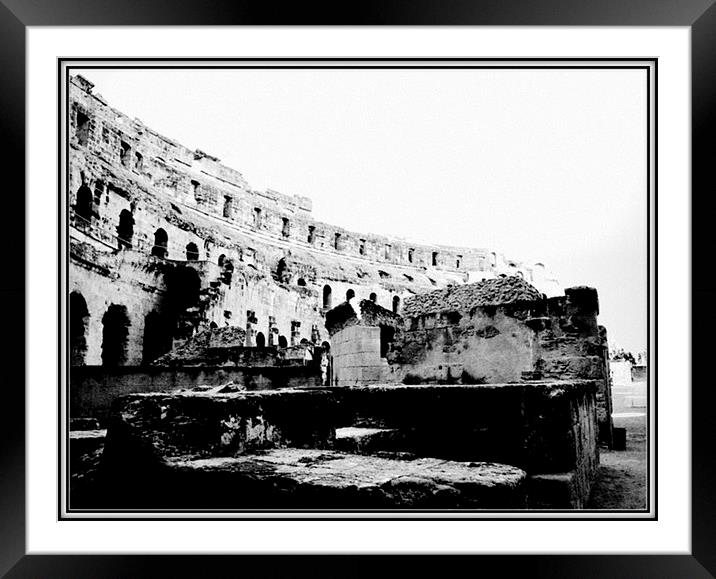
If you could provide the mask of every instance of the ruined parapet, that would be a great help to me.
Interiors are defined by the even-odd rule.
[[[519,277],[505,277],[436,291],[406,299],[403,312],[405,320],[397,332],[388,357],[391,380],[411,384],[432,383],[445,384],[493,383],[518,381],[588,379],[598,382],[596,408],[601,442],[611,446],[611,386],[609,378],[606,330],[597,323],[599,306],[596,289],[581,286],[567,289],[563,297],[547,298]]]
[[[535,288],[520,277],[514,276],[489,279],[474,283],[450,287],[406,298],[402,314],[407,318],[413,318],[433,314],[441,314],[447,312],[456,312],[462,315],[466,314],[476,307],[503,306],[509,304],[516,305],[537,302],[543,299],[543,295]]]
[[[422,383],[457,383],[468,384],[519,381],[524,373],[533,370],[532,340],[534,335],[533,321],[542,315],[545,305],[542,294],[519,277],[504,277],[435,291],[406,299],[403,312],[405,320],[395,337],[392,349],[388,356],[393,380],[411,384]]]
[[[606,329],[598,324],[599,303],[596,289],[583,286],[566,289],[563,297],[549,299],[547,305],[547,314],[548,323],[536,333],[533,350],[535,358],[535,370],[546,379],[570,379],[579,378],[595,380],[598,385],[596,396],[597,400],[596,408],[600,442],[612,446],[612,399],[608,360],[608,349]]]
[[[222,328],[208,329],[201,331],[188,340],[153,362],[152,365],[161,367],[192,366],[229,363],[229,353],[235,348],[244,346],[246,331],[241,328],[233,326],[228,326]]]

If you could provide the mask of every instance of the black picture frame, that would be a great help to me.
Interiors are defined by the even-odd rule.
[[[6,275],[0,277],[6,331],[0,333],[4,372],[0,427],[0,573],[7,577],[136,577],[217,575],[255,566],[273,577],[276,564],[289,566],[293,575],[319,572],[318,562],[304,556],[274,556],[269,560],[256,556],[222,556],[78,555],[46,556],[25,554],[25,419],[24,366],[24,313],[32,305],[25,300],[24,200],[25,130],[25,38],[27,26],[174,25],[425,25],[690,26],[692,67],[692,180],[695,193],[692,197],[692,335],[682,337],[692,341],[692,543],[689,555],[579,555],[479,556],[479,569],[484,576],[526,574],[539,577],[716,577],[716,454],[711,443],[716,439],[716,424],[711,415],[716,397],[707,377],[711,328],[716,324],[716,283],[709,279],[707,221],[714,213],[707,183],[714,156],[713,135],[716,128],[716,115],[713,109],[716,93],[716,13],[715,0],[609,0],[604,2],[544,0],[535,1],[505,0],[498,2],[461,0],[450,2],[375,0],[361,2],[350,15],[340,3],[289,4],[280,8],[274,4],[224,1],[184,3],[166,0],[112,2],[81,0],[3,0],[0,4],[0,36],[3,88],[0,92],[3,138],[8,146],[4,156],[6,240],[13,251],[6,256]],[[319,568],[338,567],[330,574],[367,574],[365,565],[385,563],[353,557],[351,562],[325,557]],[[423,574],[458,563],[438,557],[419,561]],[[690,384],[662,385],[689,391]],[[50,280],[47,291],[56,289]]]

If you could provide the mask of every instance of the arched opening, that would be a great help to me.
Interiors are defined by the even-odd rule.
[[[76,132],[78,143],[82,146],[86,146],[89,139],[90,119],[88,115],[81,111],[77,109],[76,118]]]
[[[351,288],[352,289],[348,289],[346,293],[346,301],[350,301],[351,299],[355,297],[355,291]]]
[[[221,254],[218,258],[218,260],[217,262],[219,266],[223,266],[225,259],[225,254]]]
[[[400,297],[398,296],[394,296],[392,302],[392,311],[397,314],[400,306]]]
[[[167,270],[164,275],[164,281],[166,290],[162,308],[165,314],[170,318],[173,337],[177,339],[189,339],[201,320],[197,314],[200,301],[201,280],[199,274],[194,268],[184,265],[178,265]]]
[[[162,227],[156,230],[154,237],[154,243],[151,254],[154,256],[161,258],[166,258],[167,252],[168,237],[167,233]]]
[[[290,236],[290,221],[288,218],[284,217],[282,219],[282,237],[287,238]]]
[[[71,366],[81,366],[85,365],[87,346],[86,332],[88,328],[89,314],[86,302],[82,295],[76,291],[70,294],[69,306],[70,326],[70,362]]]
[[[259,348],[264,348],[266,342],[264,334],[262,332],[258,332],[256,336],[256,347]]]
[[[414,255],[414,249],[410,248],[409,250],[408,248],[408,255],[407,253],[409,263],[413,263]]]
[[[329,285],[325,285],[323,289],[323,308],[328,309],[332,307],[332,290]]]
[[[231,196],[224,196],[223,215],[224,218],[231,218],[233,213],[233,200]]]
[[[391,327],[387,326],[380,326],[380,358],[386,358],[395,334],[395,329]]]
[[[223,270],[220,277],[222,282],[227,285],[230,285],[232,280],[233,275],[234,267],[231,261],[225,259],[223,263]]]
[[[278,345],[280,348],[284,348],[288,347],[288,343],[286,337],[282,335],[280,335],[278,339]]]
[[[129,210],[125,209],[120,213],[119,220],[119,224],[117,228],[117,232],[119,248],[127,247],[128,248],[132,246],[133,229],[134,225],[134,219],[132,214]]]
[[[131,157],[130,153],[131,149],[131,145],[124,141],[120,141],[120,149],[119,153],[120,157],[120,161],[124,166],[129,168],[131,164]]]
[[[145,316],[145,321],[143,339],[143,364],[149,364],[172,349],[172,340],[173,328],[171,323],[167,316],[162,315],[154,310]]]
[[[370,301],[371,301],[375,303],[377,302],[377,296],[375,292],[371,293],[369,297]]]
[[[197,261],[199,258],[199,252],[198,248],[196,244],[191,241],[186,247],[186,261]]]
[[[298,278],[297,283],[297,285],[301,287],[305,287],[306,286],[306,282],[304,278]]]
[[[438,252],[432,252],[432,257],[431,262],[432,266],[437,266],[438,264]]]
[[[126,307],[121,305],[111,304],[102,318],[103,328],[102,353],[102,365],[106,367],[115,367],[124,365],[127,357],[127,350],[128,336],[130,323]]]
[[[86,185],[82,185],[77,193],[75,207],[75,213],[82,218],[90,222],[93,212],[93,198],[92,191]]]
[[[287,282],[287,266],[285,258],[281,258],[278,262],[276,271],[276,275],[277,281],[282,282]]]

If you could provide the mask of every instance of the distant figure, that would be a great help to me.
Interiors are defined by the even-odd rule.
[[[313,360],[314,355],[313,354],[313,348],[311,345],[305,344],[305,346],[303,358],[304,365],[309,365]]]
[[[321,381],[322,385],[328,385],[328,374],[329,362],[328,353],[324,350],[321,354],[320,369],[321,367]]]

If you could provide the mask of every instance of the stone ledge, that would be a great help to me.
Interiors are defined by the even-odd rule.
[[[337,428],[336,433],[335,448],[340,451],[361,454],[369,454],[379,451],[397,451],[405,448],[403,437],[397,429],[389,429],[358,427],[349,427]]]

